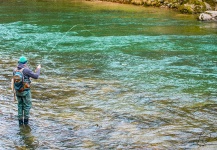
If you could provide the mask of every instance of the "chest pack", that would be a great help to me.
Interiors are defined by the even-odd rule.
[[[13,78],[14,84],[14,89],[19,92],[23,92],[25,89],[30,88],[29,83],[27,82],[25,82],[25,80],[23,72],[24,68],[23,68],[19,70],[17,69],[15,70]]]

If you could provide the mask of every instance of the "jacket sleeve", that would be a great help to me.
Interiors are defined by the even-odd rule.
[[[36,73],[35,73],[31,70],[26,68],[24,71],[24,74],[32,78],[37,79],[39,78],[40,73],[40,69],[37,69]]]

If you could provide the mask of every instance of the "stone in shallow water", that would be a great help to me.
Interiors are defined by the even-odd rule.
[[[207,11],[205,12],[200,14],[199,19],[199,20],[204,21],[217,21],[217,11]]]

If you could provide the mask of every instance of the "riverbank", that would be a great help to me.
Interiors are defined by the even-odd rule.
[[[191,14],[198,14],[208,10],[217,10],[217,1],[207,0],[203,1],[199,0],[192,1],[194,0],[86,0],[89,1],[103,1],[119,3],[129,4],[145,6],[160,7],[172,9],[176,10],[182,13]]]

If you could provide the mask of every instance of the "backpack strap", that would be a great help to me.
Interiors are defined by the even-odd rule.
[[[18,72],[16,71],[23,73],[23,71],[25,68],[20,69],[16,68],[15,72]]]

